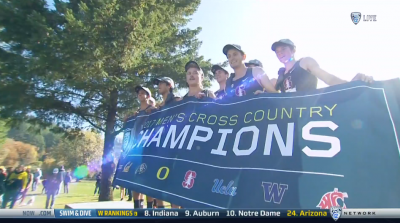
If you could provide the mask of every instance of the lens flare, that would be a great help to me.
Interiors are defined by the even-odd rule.
[[[76,178],[81,179],[85,178],[88,174],[89,172],[89,168],[85,165],[81,165],[83,166],[80,166],[75,169],[73,174]]]

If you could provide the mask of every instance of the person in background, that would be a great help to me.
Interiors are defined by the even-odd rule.
[[[25,169],[26,174],[27,172],[27,177],[28,179],[27,184],[25,188],[21,193],[22,197],[20,202],[19,205],[22,205],[23,201],[24,201],[27,194],[27,193],[31,187],[33,182],[33,177],[34,177],[32,173],[31,172],[31,167],[29,166],[28,165]]]
[[[220,87],[220,89],[215,92],[214,93],[217,99],[222,99],[226,94],[225,90],[226,86],[226,82],[229,77],[229,72],[223,68],[219,65],[213,65],[211,69],[212,73],[214,74],[215,78],[218,83]]]
[[[42,182],[42,186],[43,186],[41,194],[42,192],[42,194],[46,193],[46,189],[47,179],[43,179]]]
[[[185,66],[186,76],[186,81],[189,88],[189,89],[188,93],[182,98],[194,97],[199,98],[210,98],[214,99],[216,98],[213,92],[209,90],[203,89],[204,74],[203,70],[200,67],[197,62],[193,61],[188,61]]]
[[[6,172],[6,168],[5,170],[4,166],[0,166],[0,203],[1,203],[3,195],[5,192],[5,185],[6,175],[7,177]]]
[[[261,62],[259,60],[255,59],[254,60],[250,60],[247,64],[246,62],[245,65],[247,67],[253,68],[251,67],[258,67],[263,68],[263,66]]]
[[[290,39],[282,39],[272,44],[271,48],[276,54],[279,61],[284,64],[284,68],[279,69],[278,74],[278,79],[275,88],[283,93],[284,92],[290,92],[307,91],[316,89],[318,80],[319,79],[330,86],[340,84],[347,83],[347,81],[341,79],[331,74],[320,68],[318,63],[313,58],[309,57],[302,58],[296,61],[294,56],[296,51],[296,46]],[[355,81],[359,80],[370,83],[373,81],[373,78],[364,74],[359,73],[351,81]]]
[[[5,192],[3,196],[3,200],[1,208],[5,209],[7,205],[11,200],[10,209],[12,209],[13,208],[18,198],[18,196],[26,187],[28,180],[28,176],[24,169],[24,165],[19,165],[15,170],[15,171],[9,174],[6,179],[5,186]]]
[[[64,193],[68,194],[69,192],[69,184],[72,180],[72,179],[71,175],[69,171],[67,171],[64,179]]]
[[[6,175],[8,175],[15,171],[15,168],[13,167],[8,167],[6,170]]]
[[[59,186],[59,190],[57,191],[57,195],[60,193],[62,185],[63,185],[63,183],[65,176],[65,171],[64,166],[61,166],[59,169],[58,175],[60,184]]]
[[[100,193],[101,175],[103,173],[99,172],[96,176],[96,180],[94,194],[95,196],[97,192],[98,196]]]
[[[42,172],[40,168],[37,168],[35,174],[34,172],[34,177],[32,187],[32,191],[36,191],[37,186],[40,182],[40,180],[42,176]]]
[[[246,56],[245,52],[242,50],[241,46],[234,44],[227,44],[223,49],[223,53],[227,56],[229,64],[234,71],[228,79],[227,82],[226,92],[228,96],[233,97],[238,97],[248,95],[258,94],[264,92],[278,93],[275,89],[273,84],[265,72],[261,67],[246,67],[244,63]]]
[[[53,174],[49,176],[46,180],[46,196],[47,196],[46,200],[45,209],[53,209],[55,201],[56,196],[60,189],[60,183],[61,185],[59,171],[58,167],[53,169]],[[51,199],[51,203],[50,201]]]

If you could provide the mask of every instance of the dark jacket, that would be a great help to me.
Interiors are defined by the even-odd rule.
[[[101,174],[97,174],[96,179],[96,184],[100,184],[101,182]]]
[[[15,171],[12,173],[7,177],[5,185],[7,191],[8,190],[18,190],[25,189],[26,185],[27,187],[28,178],[28,174],[24,171],[19,172]]]
[[[59,189],[61,181],[60,180],[58,175],[50,175],[46,180],[45,188],[48,193],[52,193],[57,191]]]
[[[6,174],[2,173],[0,175],[0,195],[4,193],[5,191],[5,186]]]
[[[70,174],[66,174],[64,180],[64,184],[67,184],[71,182],[72,180],[72,178]]]

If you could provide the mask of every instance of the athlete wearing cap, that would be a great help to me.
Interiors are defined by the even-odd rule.
[[[149,103],[149,102],[151,99],[151,92],[148,88],[141,86],[136,86],[135,89],[136,94],[137,94],[140,105],[140,106],[137,110],[133,115],[136,116],[140,113],[150,113],[150,111],[156,108]],[[132,116],[132,114],[128,114],[124,119],[124,121],[131,116]]]
[[[180,97],[176,96],[173,92],[175,85],[174,81],[171,78],[167,77],[160,77],[162,78],[157,78],[153,79],[153,84],[157,85],[159,94],[161,94],[163,99],[162,103],[158,106],[158,110],[165,106],[172,102],[181,100],[180,99]],[[159,199],[157,199],[157,208],[165,208],[167,202]],[[156,201],[154,198],[147,196],[147,203],[148,207],[149,207],[154,200],[154,206]],[[179,206],[171,204],[172,209],[173,208],[179,208]]]
[[[162,77],[160,78],[155,78],[153,81],[154,84],[158,86],[158,91],[162,96],[163,100],[159,107],[159,109],[164,106],[174,101],[179,101],[180,99],[181,98],[172,93],[175,87],[174,81],[171,78],[167,77]]]
[[[220,87],[220,89],[215,92],[214,93],[217,99],[219,99],[223,98],[226,94],[225,90],[226,86],[226,82],[229,77],[229,75],[228,71],[223,68],[219,65],[213,65],[211,69],[212,73],[214,74],[215,78],[218,83]]]
[[[135,89],[136,94],[137,92],[138,99],[140,103],[140,106],[137,111],[136,110],[135,116],[141,115],[145,115],[145,114],[150,112],[153,108],[154,110],[156,108],[150,104],[149,101],[151,97],[151,92],[148,88],[141,86],[136,86]],[[144,194],[139,193],[134,191],[132,191],[133,198],[134,202],[134,207],[135,209],[139,208],[143,208]],[[153,199],[149,197],[147,197],[147,205],[149,205],[149,200],[151,200],[150,205],[150,207],[153,207]],[[141,130],[139,130],[135,132],[139,132]]]
[[[229,77],[227,81],[226,92],[228,96],[242,96],[250,94],[257,94],[264,91],[273,93],[277,92],[269,78],[261,67],[247,68],[244,63],[246,56],[245,52],[241,48],[241,46],[234,44],[229,44],[223,47],[223,53],[227,56],[230,66],[234,69],[234,73]]]
[[[246,62],[245,65],[247,67],[259,67],[263,68],[263,66],[261,62],[259,60],[255,59],[254,60],[250,60],[247,64]]]
[[[188,93],[184,96],[184,98],[191,97],[201,98],[206,97],[215,99],[216,98],[213,92],[212,91],[203,89],[204,72],[203,71],[200,67],[197,62],[193,61],[188,61],[185,66],[186,76],[186,81],[189,88],[189,89]]]
[[[276,54],[278,58],[286,67],[279,69],[277,83],[275,86],[276,90],[280,90],[282,92],[291,92],[312,90],[317,88],[317,84],[318,78],[330,86],[348,82],[331,74],[320,68],[317,62],[312,57],[306,57],[296,61],[294,57],[296,46],[290,39],[283,39],[273,43],[271,48]],[[367,82],[372,82],[373,78],[360,73],[354,77],[352,81],[361,80]]]

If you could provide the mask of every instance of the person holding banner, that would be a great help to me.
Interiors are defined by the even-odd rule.
[[[226,91],[228,96],[242,96],[252,94],[257,94],[261,92],[266,92],[277,93],[274,87],[274,85],[261,67],[246,67],[244,61],[246,59],[246,55],[239,45],[233,44],[227,44],[223,49],[223,53],[227,56],[230,66],[234,69],[234,73],[228,78],[227,82]]]
[[[152,98],[151,93],[151,92],[148,88],[141,86],[136,86],[135,89],[136,94],[137,92],[139,103],[140,101],[140,106],[139,108],[135,114],[135,116],[144,115],[152,110],[156,109],[155,107],[150,104],[150,99]],[[128,193],[133,194],[129,196],[133,196],[134,204],[134,208],[143,208],[144,196],[143,194],[134,191],[128,190]],[[153,205],[153,200],[151,197],[147,197],[147,201],[151,200],[151,208]]]
[[[158,86],[158,91],[162,96],[163,100],[159,106],[158,105],[158,109],[160,109],[170,103],[174,101],[178,101],[182,99],[181,98],[173,93],[174,87],[175,87],[174,82],[171,78],[167,77],[162,77],[160,78],[155,78],[153,81],[154,84]]]
[[[171,78],[167,77],[163,77],[159,78],[155,78],[152,83],[158,86],[158,91],[162,96],[163,100],[160,104],[157,109],[160,109],[165,106],[172,102],[181,100],[181,98],[174,94],[173,91],[175,86],[174,82]],[[145,196],[147,197],[147,208],[153,207],[162,208],[160,209],[165,208],[167,202],[162,200],[158,199],[157,200],[149,196]],[[179,208],[179,206],[171,204],[172,209],[173,208]]]
[[[320,68],[317,62],[312,57],[306,57],[296,61],[294,57],[296,50],[295,44],[290,39],[282,39],[272,44],[271,48],[275,53],[280,62],[286,66],[278,71],[278,79],[274,89],[284,92],[292,92],[313,90],[317,88],[317,84],[318,78],[324,82],[329,86],[346,83],[347,81],[341,79],[331,74]],[[373,77],[359,73],[354,77],[352,81],[356,81],[359,80],[370,83],[373,81]]]
[[[185,66],[186,76],[186,81],[189,88],[189,89],[188,93],[183,97],[185,98],[190,97],[203,98],[203,97],[216,99],[216,97],[212,91],[203,89],[203,87],[202,83],[204,79],[204,73],[202,69],[200,67],[197,62],[193,61],[189,61]]]
[[[259,67],[263,68],[263,66],[261,62],[262,61],[260,61],[256,59],[252,60],[251,60],[247,63],[245,63],[245,66],[249,68],[250,66],[250,68],[255,67]]]
[[[226,82],[229,77],[229,72],[227,71],[219,65],[213,65],[211,69],[211,70],[215,77],[220,87],[220,89],[214,92],[215,95],[217,99],[222,99],[226,94],[225,90],[226,86]]]

